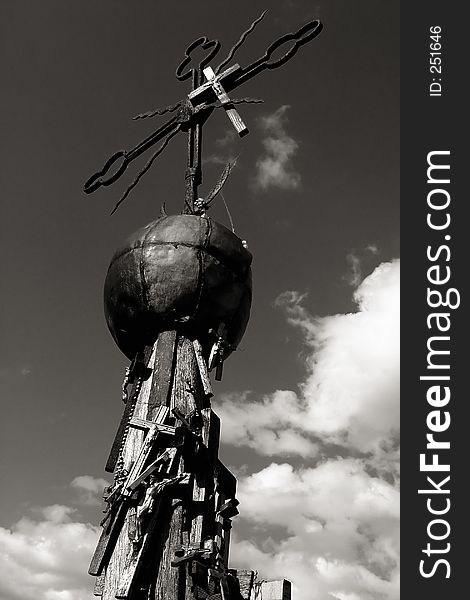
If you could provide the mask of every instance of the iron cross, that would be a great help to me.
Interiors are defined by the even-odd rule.
[[[293,33],[288,33],[280,37],[269,46],[264,55],[244,68],[237,64],[223,70],[233,58],[236,51],[265,16],[265,10],[241,36],[224,59],[215,70],[209,64],[219,51],[220,43],[216,40],[210,40],[206,37],[198,38],[187,48],[184,58],[176,70],[176,78],[181,81],[191,78],[193,88],[187,96],[170,106],[141,114],[134,118],[148,118],[169,113],[175,113],[167,122],[130,150],[121,150],[112,155],[101,170],[90,177],[85,184],[84,191],[89,194],[101,187],[110,185],[123,175],[129,164],[160,141],[163,141],[126,190],[112,212],[116,210],[166,147],[171,139],[180,131],[188,132],[188,159],[186,173],[186,181],[185,212],[196,214],[197,188],[202,181],[201,157],[202,127],[215,108],[223,108],[241,138],[249,131],[235,107],[236,104],[262,101],[249,99],[230,99],[229,93],[264,70],[276,69],[292,58],[301,46],[315,38],[321,32],[323,25],[319,20],[312,20]],[[190,68],[192,60],[191,53],[199,47],[207,52],[205,58],[194,67]],[[273,58],[274,53],[281,47],[287,47],[287,51],[278,58]],[[203,73],[206,80],[201,82]]]

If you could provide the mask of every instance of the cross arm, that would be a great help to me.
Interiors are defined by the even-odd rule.
[[[221,82],[227,80],[232,76],[236,75],[240,70],[240,66],[236,64],[217,76],[210,66],[204,68],[203,72],[206,78],[206,82],[189,94],[189,100],[196,106],[208,96],[209,92],[216,97],[224,108],[226,113],[240,137],[244,136],[248,133],[248,129],[234,106]]]
[[[197,88],[187,95],[193,106],[196,106],[202,103],[207,102],[214,93],[213,86],[213,81],[208,79]],[[231,67],[215,77],[216,81],[220,82],[229,80],[242,70],[238,62]],[[207,78],[206,72],[207,68],[203,70]],[[209,67],[210,71],[213,73],[212,69]]]

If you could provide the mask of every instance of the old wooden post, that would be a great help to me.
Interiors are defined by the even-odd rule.
[[[236,64],[223,70],[249,34],[264,17],[264,12],[240,38],[216,70],[209,65],[221,47],[218,41],[200,37],[189,46],[175,74],[179,80],[191,79],[192,91],[175,105],[138,116],[142,118],[170,112],[175,113],[166,123],[129,151],[118,151],[84,184],[87,194],[118,179],[132,161],[157,143],[162,142],[115,207],[115,211],[176,133],[188,131],[188,156],[183,214],[168,216],[166,212],[130,237],[112,259],[105,281],[105,316],[113,338],[130,361],[123,385],[124,410],[105,468],[114,475],[114,483],[105,490],[106,513],[102,523],[103,529],[88,572],[97,577],[94,594],[105,600],[290,600],[290,583],[285,580],[270,582],[259,580],[255,571],[239,571],[228,568],[231,520],[238,514],[235,477],[218,459],[220,422],[210,403],[213,393],[209,372],[215,369],[215,380],[221,381],[223,361],[238,347],[248,322],[251,303],[251,254],[235,233],[206,216],[209,205],[219,192],[235,163],[230,163],[206,199],[196,197],[202,179],[201,164],[202,127],[215,108],[223,107],[240,136],[249,133],[234,105],[251,99],[234,100],[227,94],[265,69],[274,69],[288,61],[302,45],[317,36],[323,26],[315,20],[275,41],[260,58],[243,68]],[[200,63],[192,66],[191,54],[198,46],[208,53]],[[285,44],[287,51],[274,60],[271,55]]]

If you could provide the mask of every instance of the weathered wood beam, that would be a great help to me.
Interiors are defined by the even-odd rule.
[[[128,485],[128,489],[132,491],[132,490],[136,489],[139,485],[165,462],[167,462],[173,459],[176,453],[176,448],[169,448],[161,454],[149,465],[145,468],[137,478]]]
[[[145,419],[135,417],[130,420],[130,426],[141,429],[145,431],[151,429],[154,425],[159,433],[165,433],[171,435],[175,435],[176,428],[173,426],[158,422],[149,421]]]
[[[121,502],[120,526],[114,526],[110,540],[99,550],[103,592],[102,600],[136,600],[144,593],[146,600],[193,600],[195,585],[211,597],[230,600],[224,573],[227,566],[230,526],[230,517],[237,513],[236,478],[217,458],[220,433],[220,419],[207,405],[212,391],[205,361],[199,343],[173,331],[160,333],[154,348],[154,358],[149,359],[153,376],[144,381],[132,414],[127,416],[125,442],[121,449],[120,468],[126,477],[120,488],[115,486],[116,501]],[[221,577],[208,584],[208,569],[212,564]],[[187,434],[177,443],[181,430]],[[176,423],[169,424],[173,413]]]
[[[217,460],[220,434],[220,419],[210,408],[201,410],[203,425],[201,435],[201,443],[204,445],[205,451],[204,461],[199,464],[195,464],[196,470],[193,487],[192,500],[192,515],[190,535],[190,543],[201,546],[204,539],[210,531],[214,516],[214,504],[211,498],[214,488],[213,478],[214,466]]]
[[[197,88],[189,93],[188,96],[189,99],[194,106],[209,99],[211,95],[214,96],[215,94],[213,88],[213,81],[208,79]],[[217,76],[216,81],[221,82],[232,77],[238,73],[241,69],[240,65],[236,63]]]
[[[124,495],[129,495],[133,492],[129,488],[129,486],[140,474],[154,447],[155,442],[159,434],[158,426],[165,420],[169,412],[169,408],[166,406],[159,406],[154,423],[150,423],[144,442],[141,447],[139,453],[134,462],[130,470],[125,484],[123,492]]]
[[[154,420],[154,415],[159,405],[169,405],[174,369],[175,371],[175,362],[177,335],[177,331],[165,331],[160,333],[156,345],[156,355],[153,378],[148,407],[148,420]]]
[[[291,600],[291,582],[285,579],[281,579],[283,580],[269,581],[255,582],[254,589],[255,592],[252,600]]]
[[[113,511],[109,518],[110,522],[104,526],[88,570],[89,574],[95,576],[100,576],[110,557],[113,551],[122,528],[128,505],[126,501],[121,501],[117,507]]]
[[[172,567],[171,563],[175,558],[175,550],[182,546],[189,546],[189,523],[187,517],[188,499],[178,500],[174,499],[162,516],[161,524],[153,551],[156,556],[153,565],[155,582],[152,586],[152,600],[179,600],[191,598],[191,580],[185,565]],[[175,366],[170,402],[170,410],[177,409],[185,421],[190,425],[191,415],[199,413],[203,407],[204,394],[200,377],[194,346],[191,340],[183,336],[179,336],[177,343]],[[185,449],[177,472],[191,471],[195,459],[187,455]],[[188,439],[189,447],[191,449],[191,439]]]
[[[149,363],[153,350],[153,346],[146,346],[141,354],[136,357],[132,375],[133,381],[122,417],[112,445],[110,453],[106,463],[105,470],[110,473],[114,472],[119,455],[125,435],[128,429],[129,423],[133,413],[141,385],[141,378]]]
[[[212,388],[208,373],[208,368],[206,363],[204,359],[201,345],[199,341],[195,339],[193,343],[194,348],[200,375],[201,381],[203,387],[204,393],[209,398],[213,396]]]
[[[155,532],[158,528],[159,522],[161,519],[160,509],[163,496],[158,501],[158,505],[152,513],[144,534],[142,540],[140,540],[138,547],[129,558],[121,577],[118,589],[116,593],[116,598],[121,599],[130,598],[133,590],[137,583],[140,573],[144,567],[144,562],[148,553]],[[183,485],[189,483],[189,474],[180,480],[176,485]]]
[[[105,578],[105,573],[104,571],[101,575],[96,578],[93,591],[93,595],[96,596],[102,596],[104,588]]]
[[[131,540],[132,536],[133,519],[127,510],[107,565],[105,581],[102,600],[115,600],[115,595],[120,583],[121,576],[134,550],[134,546]],[[141,449],[145,438],[145,431],[131,426],[128,431],[119,461],[122,469],[129,472]],[[134,416],[143,419],[147,419],[148,407],[154,373],[155,353],[156,344],[148,364],[149,368],[152,369],[152,376],[144,380],[137,400],[135,404]]]

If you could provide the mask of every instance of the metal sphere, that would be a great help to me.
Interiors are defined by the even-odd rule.
[[[209,330],[217,330],[221,323],[225,323],[227,344],[237,348],[247,326],[251,304],[251,253],[245,248],[240,239],[227,228],[206,216],[188,215],[174,215],[159,218],[133,234],[111,260],[104,286],[104,305],[106,320],[111,333],[121,351],[131,360],[144,345],[153,343],[161,330],[177,329],[198,338],[206,352],[215,340]]]

